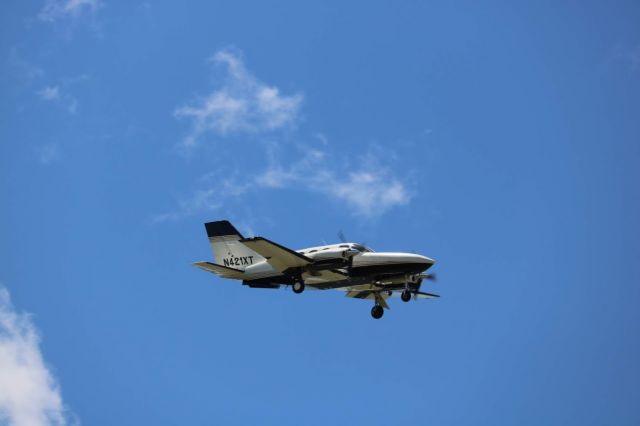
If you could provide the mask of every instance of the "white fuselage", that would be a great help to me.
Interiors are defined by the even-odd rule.
[[[397,252],[375,252],[370,249],[359,244],[351,243],[344,243],[305,248],[296,252],[316,261],[327,262],[350,259],[349,270],[356,276],[366,275],[370,272],[379,271],[382,275],[386,269],[401,272],[405,267],[408,273],[416,273],[426,269],[434,263],[432,259],[418,254]],[[247,281],[278,276],[282,273],[275,270],[265,259],[245,267],[243,279]]]

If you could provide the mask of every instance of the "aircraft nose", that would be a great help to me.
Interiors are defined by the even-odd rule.
[[[413,254],[412,256],[415,263],[420,263],[424,264],[429,267],[433,265],[435,262],[435,260],[425,256],[421,255]]]
[[[423,259],[424,271],[425,271],[432,267],[435,262],[435,260],[425,256],[421,256]]]

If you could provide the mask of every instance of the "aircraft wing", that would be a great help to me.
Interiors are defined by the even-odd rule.
[[[196,262],[192,265],[204,270],[215,274],[225,278],[238,279],[242,278],[244,274],[243,271],[233,268],[228,267],[210,262]]]
[[[386,304],[386,299],[391,297],[386,291],[366,290],[348,290],[346,293],[346,297],[349,297],[363,299],[369,299],[376,300],[379,304],[388,309],[388,307]],[[422,299],[439,298],[440,296],[436,294],[417,291],[419,292],[412,292],[414,299]],[[395,291],[391,294],[394,296],[401,294],[397,291]]]
[[[303,267],[313,263],[313,260],[295,251],[280,245],[265,238],[260,237],[246,239],[240,240],[240,242],[259,254],[276,270],[283,272],[290,268]]]
[[[307,272],[303,273],[302,277],[307,285],[311,286],[318,289],[328,289],[344,287],[348,285],[347,280],[349,276],[345,273],[338,270],[319,270],[321,271]]]

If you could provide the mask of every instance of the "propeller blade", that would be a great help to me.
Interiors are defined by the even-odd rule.
[[[346,239],[344,234],[342,230],[340,230],[337,235],[339,239],[342,243],[346,243]]]
[[[412,298],[415,302],[418,298],[418,293],[422,284],[423,279],[422,278],[418,278],[416,282],[415,281],[416,285],[414,289],[410,289],[410,291],[412,294]]]

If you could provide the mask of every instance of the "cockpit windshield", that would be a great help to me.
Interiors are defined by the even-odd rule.
[[[353,248],[363,253],[366,252],[373,252],[373,250],[361,244],[353,244],[352,247]]]

